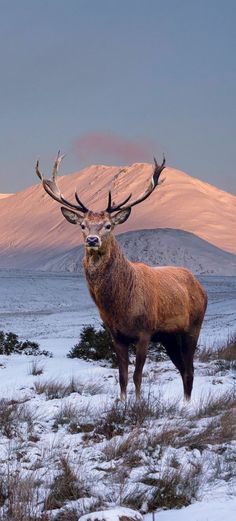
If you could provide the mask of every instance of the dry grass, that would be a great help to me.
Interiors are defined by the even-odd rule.
[[[216,416],[221,413],[227,410],[232,410],[230,409],[236,408],[236,393],[234,389],[228,390],[221,394],[214,395],[210,392],[205,396],[202,395],[201,399],[197,408],[191,416],[192,419],[198,419],[206,417],[211,417]]]
[[[185,443],[186,437],[189,433],[190,429],[185,420],[181,419],[181,420],[177,419],[171,422],[167,420],[165,422],[158,430],[153,430],[149,432],[148,431],[146,443],[150,453],[152,450],[156,450],[156,448],[159,444],[162,448],[168,446],[177,447],[182,447]]]
[[[53,380],[35,382],[34,386],[37,394],[45,394],[47,399],[60,399],[70,395],[70,394],[75,393],[81,394],[81,384],[76,380],[73,377],[68,384],[65,383],[58,380]]]
[[[26,422],[28,433],[32,433],[33,429],[34,417],[30,410],[25,403],[19,402],[15,400],[9,400],[2,398],[0,401],[0,431],[2,435],[10,439],[21,435],[20,429],[22,424]]]
[[[110,439],[117,435],[120,435],[131,428],[151,425],[150,422],[156,419],[161,418],[165,415],[175,416],[180,410],[177,402],[164,402],[161,396],[152,396],[149,392],[147,398],[143,398],[137,401],[134,399],[129,399],[125,404],[115,403],[110,406],[103,411],[101,422],[95,429],[95,434],[102,435],[109,439]]]
[[[147,506],[148,512],[153,512],[159,508],[168,509],[180,508],[189,505],[197,496],[202,480],[202,466],[199,464],[192,466],[187,469],[177,461],[173,456],[169,461],[168,465],[165,465],[164,469],[158,468],[151,468],[146,474],[134,490],[124,498],[124,506],[141,510],[144,502]]]
[[[78,511],[75,509],[66,509],[62,511],[57,515],[53,519],[53,521],[78,521],[79,517]]]
[[[140,463],[142,458],[139,451],[143,449],[143,440],[139,434],[139,430],[136,429],[129,434],[121,439],[117,438],[111,439],[106,445],[103,450],[103,453],[107,461],[116,460],[123,458],[124,460],[125,466],[130,468],[137,467]]]
[[[94,381],[88,382],[88,381],[83,384],[80,385],[81,390],[81,394],[86,395],[92,396],[104,393],[105,392],[105,388],[103,382],[102,384],[101,380]]]
[[[234,333],[222,346],[215,348],[212,347],[210,348],[205,347],[205,348],[198,351],[198,358],[200,362],[208,363],[212,362],[216,362],[216,369],[221,370],[236,370],[236,333]]]
[[[75,434],[81,432],[91,432],[94,428],[94,423],[88,422],[87,418],[89,417],[89,410],[90,406],[88,405],[79,408],[72,404],[68,402],[61,405],[59,410],[54,419],[53,429],[56,430],[61,426],[66,426],[68,431],[72,434]]]
[[[9,468],[2,476],[2,483],[0,488],[4,491],[4,494],[0,496],[0,506],[4,506],[4,509],[0,510],[0,521],[50,521],[46,512],[39,514],[38,510],[38,506],[40,499],[40,495],[39,484],[35,476],[31,475],[22,477],[17,469],[11,472]]]
[[[68,501],[76,500],[83,497],[87,497],[88,493],[84,477],[81,475],[76,476],[67,458],[61,456],[59,463],[59,472],[51,486],[50,492],[45,502],[45,510],[59,509]]]
[[[42,375],[44,370],[44,366],[38,361],[37,360],[33,360],[30,365],[29,368],[28,374],[30,375],[37,376]]]

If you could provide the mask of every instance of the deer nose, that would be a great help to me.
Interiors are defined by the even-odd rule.
[[[99,244],[99,237],[95,236],[88,236],[86,240],[86,245],[90,246],[90,247],[94,246],[98,246]]]

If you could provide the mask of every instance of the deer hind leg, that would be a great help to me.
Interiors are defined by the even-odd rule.
[[[194,369],[193,368],[193,358],[195,347],[194,343],[192,339],[188,334],[184,333],[173,333],[163,335],[162,343],[166,349],[168,355],[175,366],[178,370],[181,376],[183,384],[185,398],[189,400],[191,396]]]
[[[125,403],[127,391],[128,377],[128,361],[129,363],[128,354],[128,346],[120,343],[114,340],[113,341],[113,349],[115,352],[117,356],[119,372],[120,395],[120,400]]]
[[[183,333],[182,338],[182,355],[184,362],[184,366],[185,370],[182,376],[184,389],[185,398],[190,401],[192,389],[193,384],[194,372],[193,360],[197,344],[200,331],[200,327],[196,327],[191,331],[187,333]]]
[[[183,382],[184,393],[185,399],[189,401],[191,397],[192,388],[193,384],[194,372],[193,359],[197,344],[200,328],[196,328],[193,332],[185,332],[166,335],[163,340],[163,344],[165,347],[168,355],[176,367],[179,371]]]
[[[150,335],[146,334],[147,333],[144,333],[140,334],[139,339],[136,344],[136,356],[135,369],[133,377],[133,380],[135,385],[136,399],[139,400],[141,395],[142,372],[146,359],[148,347],[150,339]]]

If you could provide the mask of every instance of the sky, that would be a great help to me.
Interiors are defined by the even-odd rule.
[[[62,170],[63,174],[76,171],[85,166],[96,163],[111,164],[130,164],[136,162],[151,162],[154,154],[157,158],[165,154],[168,165],[236,194],[235,158],[236,126],[236,51],[236,0],[6,0],[0,0],[0,58],[1,70],[0,95],[0,194],[21,190],[38,182],[34,173],[35,160],[40,158],[42,171],[48,176],[58,149],[67,154]]]

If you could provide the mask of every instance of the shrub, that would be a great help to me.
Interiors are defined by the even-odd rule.
[[[7,333],[0,331],[0,355],[22,354],[38,356],[41,355],[52,357],[52,354],[48,351],[45,350],[41,351],[38,343],[34,342],[28,340],[21,342],[16,334],[11,332]]]
[[[113,352],[111,348],[111,337],[109,332],[103,324],[101,329],[97,331],[92,324],[88,326],[84,326],[82,330],[79,343],[75,345],[67,355],[70,358],[81,358],[87,360],[93,360],[95,361],[100,360],[107,361],[111,363],[113,367],[117,366],[117,361],[116,356]]]
[[[117,358],[115,354],[112,350],[112,340],[109,331],[103,323],[102,328],[97,331],[94,326],[91,325],[83,327],[81,334],[79,343],[74,346],[67,355],[70,358],[81,358],[87,360],[91,360],[95,361],[100,360],[106,361],[111,363],[112,367],[117,367]],[[165,349],[160,343],[150,342],[149,349],[149,357],[154,361],[161,361],[168,358]],[[129,347],[131,356],[135,354],[135,346],[131,343]]]

